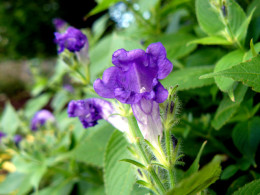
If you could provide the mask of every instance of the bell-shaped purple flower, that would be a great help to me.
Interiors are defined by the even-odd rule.
[[[115,98],[123,103],[131,104],[132,109],[144,138],[151,142],[156,144],[159,136],[161,136],[163,131],[159,111],[159,104],[165,101],[168,96],[168,91],[163,87],[159,81],[159,79],[165,79],[172,70],[173,66],[166,56],[166,51],[163,45],[159,42],[148,45],[146,52],[140,49],[137,49],[129,51],[122,49],[115,51],[112,57],[112,63],[116,66],[111,67],[104,71],[102,80],[98,78],[94,83],[94,89],[101,97],[108,98]]]
[[[60,18],[54,18],[52,21],[53,24],[56,30],[56,31],[61,32],[65,30],[68,25],[67,22]]]
[[[22,139],[22,136],[18,134],[16,134],[13,139],[13,141],[16,143],[14,144],[19,144]]]
[[[50,111],[44,109],[39,111],[33,116],[33,117],[31,121],[31,130],[36,131],[39,127],[44,125],[47,121],[52,122],[56,121],[55,120],[55,119],[53,115]]]
[[[91,127],[96,125],[100,119],[104,119],[111,123],[114,127],[121,131],[128,131],[128,124],[126,118],[123,117],[117,114],[112,104],[108,101],[96,98],[89,98],[91,99],[79,100],[73,100],[69,103],[67,112],[68,112],[69,117],[78,117],[82,124],[84,128],[86,128]]]
[[[97,79],[94,84],[94,88],[97,93],[101,96],[107,98],[115,98],[123,103],[130,104],[138,103],[143,97],[147,99],[153,100],[160,103],[166,100],[168,96],[168,92],[160,83],[157,79],[162,79],[166,77],[172,70],[173,66],[171,62],[166,58],[166,51],[163,45],[159,41],[158,43],[154,43],[148,46],[146,52],[140,49],[137,49],[129,51],[122,49],[117,50],[112,57],[112,63],[116,66],[111,67],[104,71],[103,79]]]
[[[3,132],[1,130],[0,133],[0,142],[1,144],[1,139],[7,135]]]
[[[61,53],[65,48],[72,52],[77,52],[81,50],[84,46],[88,48],[88,41],[86,35],[83,34],[80,30],[73,27],[69,27],[66,31],[67,32],[62,33],[56,32],[54,33],[55,37],[55,43],[59,45],[59,49],[58,53]]]

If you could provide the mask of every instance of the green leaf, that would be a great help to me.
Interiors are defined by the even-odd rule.
[[[224,180],[228,179],[234,175],[239,169],[236,165],[230,165],[224,169],[221,175],[221,179]]]
[[[167,54],[167,58],[172,61],[174,58],[175,60],[183,57],[187,55],[196,49],[197,45],[196,44],[188,45],[187,44],[195,39],[196,38],[192,35],[187,33],[185,33],[181,32],[183,33],[179,33],[165,34],[161,35],[161,36],[154,39],[153,42],[161,42],[164,46],[166,48]]]
[[[104,161],[104,178],[106,194],[109,195],[130,195],[132,189],[135,182],[135,178],[134,171],[131,165],[132,164],[121,162],[120,160],[124,158],[129,158],[130,154],[127,149],[128,143],[121,132],[117,131],[115,131],[112,135],[108,143],[105,154]]]
[[[17,172],[12,173],[8,174],[4,181],[0,183],[0,194],[10,194],[13,192],[17,190],[17,194],[20,195],[27,194],[30,190],[32,186],[31,185],[28,181],[30,179],[30,175],[28,174],[21,173]]]
[[[212,125],[215,129],[219,130],[222,126],[226,124],[236,112],[244,98],[245,94],[247,90],[247,87],[242,85],[243,84],[239,84],[235,90],[234,95],[236,97],[235,102],[231,101],[229,97],[227,96],[224,97],[219,106],[214,117],[213,122],[212,120]]]
[[[180,70],[174,71],[166,78],[163,81],[162,79],[162,84],[167,87],[178,85],[178,90],[187,90],[189,89],[201,87],[213,84],[215,80],[211,79],[205,80],[200,80],[199,77],[205,73],[213,71],[213,66],[204,66],[202,67],[197,67],[185,68]]]
[[[98,5],[92,10],[91,11],[89,14],[86,15],[89,16],[94,15],[103,11],[107,9],[111,6],[120,1],[121,0],[99,0],[97,1]]]
[[[89,164],[101,167],[103,166],[103,162],[104,158],[105,148],[109,139],[109,138],[113,131],[113,127],[105,121],[102,121],[96,126],[92,128],[87,129],[86,131],[91,131],[85,138],[81,140],[79,144],[76,147],[71,153],[71,157],[76,160],[84,162],[88,164]]]
[[[69,93],[64,90],[60,90],[62,91],[58,91],[54,96],[52,100],[51,105],[55,112],[56,113],[57,113],[61,112],[64,107],[68,102],[69,101],[71,100],[68,94]]]
[[[244,84],[248,86],[252,87],[253,90],[257,92],[260,92],[260,55],[248,61],[231,67],[231,68],[221,71],[203,76],[202,78],[219,77],[228,77],[229,80],[230,78],[236,81],[240,81]]]
[[[138,48],[142,48],[139,41],[131,39],[132,38],[122,36],[115,33],[111,34],[113,35],[109,35],[100,40],[95,46],[95,47],[91,49],[89,54],[91,62],[90,66],[91,80],[94,81],[98,76],[102,75],[102,74],[104,70],[112,65],[111,60],[112,62],[112,54],[117,50],[123,48],[127,50],[137,49]]]
[[[260,179],[253,181],[247,184],[234,193],[233,195],[248,195],[250,194],[255,195],[260,193]]]
[[[230,41],[234,43],[244,39],[246,34],[248,25],[251,19],[252,14],[247,18],[242,8],[233,0],[226,0],[224,5],[221,1],[201,0],[196,0],[196,12],[199,24],[204,31],[208,34],[212,36],[221,36],[230,42]],[[224,15],[222,10],[222,6],[226,6],[226,16]]]
[[[205,45],[232,45],[232,42],[229,41],[222,37],[218,36],[209,36],[211,37],[206,37],[194,40],[188,43],[189,44],[193,44],[195,43]]]
[[[225,26],[221,18],[221,9],[216,5],[214,5],[213,1],[211,2],[208,0],[196,0],[196,5],[195,3],[197,19],[200,26],[206,33],[212,36],[218,35],[222,35],[222,32],[225,28]]]
[[[14,134],[18,127],[19,127],[20,121],[20,120],[15,110],[12,105],[8,102],[5,107],[2,117],[1,122],[1,127],[3,131],[4,132],[8,134]]]
[[[142,164],[134,160],[130,159],[121,159],[123,160],[119,160],[121,161],[130,163],[140,168],[145,169],[147,168]]]
[[[26,103],[25,108],[25,114],[27,118],[31,119],[35,113],[44,107],[48,102],[51,97],[51,95],[46,93],[46,94],[41,95],[35,98],[31,99]]]
[[[202,154],[204,148],[207,142],[206,140],[202,145],[200,149],[198,154],[197,154],[196,158],[192,164],[186,172],[185,174],[185,178],[186,177],[192,176],[191,175],[199,170],[199,164],[200,158]]]
[[[235,145],[238,149],[246,158],[250,160],[253,165],[255,162],[254,160],[257,149],[260,142],[260,117],[256,117],[248,121],[237,124],[234,129],[232,133],[232,138]]]
[[[216,156],[210,163],[205,166],[199,171],[195,173],[189,177],[182,180],[172,189],[165,194],[169,195],[173,195],[172,194],[176,195],[180,195],[195,194],[205,189],[213,183],[219,178],[221,172],[221,168],[220,164],[221,162],[221,158],[220,156]]]
[[[223,70],[227,69],[232,66],[242,62],[243,58],[244,52],[240,51],[241,50],[236,50],[226,55],[218,61],[215,67],[214,72],[222,71]],[[233,91],[233,88],[234,82],[232,79],[228,78],[221,77],[217,77],[216,76],[215,81],[218,87],[221,91],[226,92]]]

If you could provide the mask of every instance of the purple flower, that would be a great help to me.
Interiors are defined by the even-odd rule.
[[[1,139],[7,135],[3,132],[1,130],[0,133],[0,141],[1,143]]]
[[[81,50],[84,46],[88,47],[88,41],[86,35],[83,34],[80,30],[73,27],[69,27],[66,31],[67,32],[62,33],[56,32],[54,33],[55,37],[55,42],[59,45],[60,49],[59,49],[58,53],[61,53],[65,48],[72,52],[76,52]]]
[[[66,85],[63,85],[63,89],[64,89],[69,92],[72,93],[74,93],[74,89],[72,85],[68,84],[64,84]]]
[[[137,49],[129,51],[122,49],[117,50],[112,57],[112,62],[115,66],[109,68],[105,71],[103,75],[103,79],[97,79],[94,84],[94,88],[97,93],[101,96],[105,98],[115,98],[123,103],[130,104],[138,103],[142,98],[148,99],[161,103],[166,100],[168,96],[168,92],[161,84],[157,79],[162,79],[166,77],[172,70],[173,66],[171,62],[166,58],[166,51],[163,45],[159,43],[154,43],[148,46],[146,52],[140,49]]]
[[[128,124],[126,118],[123,117],[117,114],[111,103],[105,100],[100,99],[96,98],[89,98],[91,99],[79,100],[73,100],[69,103],[67,112],[68,112],[69,117],[78,117],[82,124],[84,128],[86,128],[94,126],[98,123],[98,120],[103,119],[107,120],[109,122],[114,126],[121,131],[127,131],[128,129]]]
[[[67,22],[60,18],[54,18],[52,22],[53,22],[53,24],[55,27],[56,31],[62,32],[61,31],[65,30],[66,26],[67,26]]]
[[[115,98],[123,103],[130,104],[144,138],[157,145],[158,136],[162,136],[162,132],[163,130],[159,110],[159,104],[165,101],[168,96],[168,91],[163,87],[159,81],[159,79],[165,79],[172,70],[173,66],[166,56],[166,51],[163,45],[159,42],[148,45],[146,52],[140,49],[137,49],[129,51],[122,49],[115,51],[112,57],[112,63],[116,66],[111,67],[104,71],[102,80],[98,78],[94,83],[94,89],[99,95],[105,98]]]
[[[36,131],[39,127],[44,125],[47,121],[54,122],[55,120],[54,116],[53,115],[50,111],[44,109],[39,111],[34,115],[34,116],[31,121],[31,129],[34,131]]]
[[[22,136],[18,134],[16,134],[13,139],[16,144],[19,144],[22,139]]]

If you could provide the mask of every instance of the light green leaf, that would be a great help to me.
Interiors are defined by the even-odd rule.
[[[109,138],[113,131],[113,127],[105,121],[102,121],[96,126],[92,128],[86,129],[86,131],[91,131],[84,139],[80,141],[80,142],[76,147],[71,153],[71,157],[76,160],[84,162],[88,164],[90,164],[101,167],[103,166],[103,158],[105,150],[105,148],[109,139]]]
[[[162,84],[167,87],[178,85],[178,90],[186,90],[210,85],[214,83],[214,81],[213,79],[201,80],[198,78],[202,75],[208,72],[212,72],[213,70],[213,66],[205,66],[201,67],[197,67],[185,68],[180,70],[174,71],[167,77],[163,80],[162,79]]]
[[[105,14],[94,22],[92,27],[92,31],[94,35],[94,39],[97,40],[101,37],[104,32],[105,32],[109,18],[109,15],[107,14]]]
[[[123,159],[119,161],[126,162],[127,162],[136,166],[142,169],[146,169],[146,167],[142,164],[134,160],[130,159]]]
[[[241,40],[243,41],[245,37],[247,30],[248,25],[251,19],[251,15],[247,18],[242,8],[233,0],[226,0],[224,5],[220,1],[200,0],[196,0],[196,12],[199,24],[204,31],[208,34],[212,36],[221,36],[226,39],[230,42],[236,43]],[[226,6],[226,14],[225,16],[222,10],[222,6]]]
[[[255,153],[256,153],[258,146],[260,142],[260,117],[256,117],[248,121],[237,124],[234,129],[232,133],[232,138],[235,145],[238,149],[246,158],[250,160],[253,165],[254,163]]]
[[[134,184],[135,182],[134,169],[133,169],[131,164],[119,161],[124,158],[129,158],[130,154],[127,149],[128,143],[121,132],[117,131],[115,131],[112,135],[108,143],[106,150],[104,162],[104,174],[105,190],[107,195],[130,195]]]
[[[4,132],[8,134],[14,134],[18,127],[19,127],[20,121],[20,120],[15,110],[12,105],[8,102],[5,107],[2,117],[1,122],[1,127],[3,131]]]
[[[86,15],[89,16],[94,15],[103,11],[107,9],[111,6],[120,1],[121,0],[99,0],[97,1],[98,5],[92,10],[91,11],[89,14]]]
[[[231,101],[229,97],[225,96],[221,102],[217,110],[213,120],[212,122],[212,126],[216,129],[218,130],[229,121],[230,118],[235,114],[241,103],[247,90],[247,87],[242,85],[243,84],[239,84],[235,90],[234,95],[236,97],[235,102]]]
[[[209,36],[211,37],[206,37],[194,40],[188,43],[189,44],[193,44],[195,43],[205,45],[232,45],[233,43],[229,41],[222,37],[218,36]]]
[[[26,103],[25,108],[25,114],[27,118],[31,119],[35,113],[44,107],[48,102],[51,96],[51,95],[46,93],[46,94],[41,95],[35,98],[31,99]]]
[[[196,13],[199,25],[206,33],[213,36],[217,35],[221,35],[223,30],[225,29],[225,26],[221,18],[221,10],[219,7],[219,5],[214,4],[212,0],[212,2],[211,2],[208,0],[196,0],[196,5],[195,3],[196,9]],[[214,1],[214,2],[218,2],[216,1]]]
[[[30,179],[30,175],[29,174],[25,174],[17,172],[15,172],[7,175],[6,179],[2,182],[0,184],[0,194],[10,194],[15,191],[17,190],[17,193],[18,195],[22,195],[27,194],[30,190],[32,186],[31,185],[28,181]]]
[[[178,195],[182,195],[195,194],[205,189],[213,183],[219,178],[221,172],[221,168],[220,164],[221,162],[221,158],[220,156],[216,156],[210,163],[205,166],[199,171],[195,173],[189,177],[182,180],[177,184],[174,188],[167,192],[167,195],[173,195],[171,194]]]
[[[165,34],[161,35],[161,36],[154,39],[154,42],[161,42],[164,46],[166,48],[167,54],[167,58],[172,61],[174,58],[175,60],[183,57],[187,55],[196,49],[197,45],[196,44],[188,45],[187,44],[195,39],[196,38],[192,35],[187,33],[185,33],[181,32],[183,33],[179,33]]]
[[[247,195],[251,194],[252,195],[256,195],[260,193],[260,179],[256,180],[255,180],[247,184],[234,193],[233,195]]]
[[[236,81],[240,81],[244,84],[248,86],[252,87],[253,90],[257,92],[260,92],[260,56],[256,56],[258,57],[253,58],[249,61],[233,66],[231,68],[221,71],[203,76],[202,78],[219,77],[228,77],[230,80],[230,78]]]
[[[125,48],[123,49],[130,50],[140,48],[142,48],[139,41],[113,33],[112,35],[109,35],[100,40],[95,46],[89,53],[91,62],[90,68],[91,76],[91,80],[94,81],[98,76],[102,75],[103,71],[107,68],[111,66],[112,66],[112,54],[118,49]]]
[[[51,104],[52,108],[54,109],[55,113],[57,113],[61,112],[64,106],[71,100],[68,94],[69,93],[64,90],[60,90],[62,91],[58,91],[53,98]]]

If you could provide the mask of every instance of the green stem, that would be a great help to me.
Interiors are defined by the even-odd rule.
[[[173,152],[173,146],[171,138],[171,134],[170,129],[166,129],[165,132],[165,138],[166,148],[167,158],[169,163],[168,172],[169,175],[171,188],[173,188],[175,185],[174,173],[172,168],[173,166],[172,162],[175,162],[172,160],[174,160],[172,156]]]
[[[134,138],[134,142],[133,143],[139,154],[141,158],[144,162],[146,166],[148,166],[148,171],[150,174],[161,194],[164,194],[166,191],[160,179],[154,170],[152,166],[149,165],[150,164],[149,159],[141,144],[140,140],[137,136],[137,132],[135,128],[134,120],[133,120],[132,116],[129,116],[128,119],[129,128],[130,132],[132,138]]]

